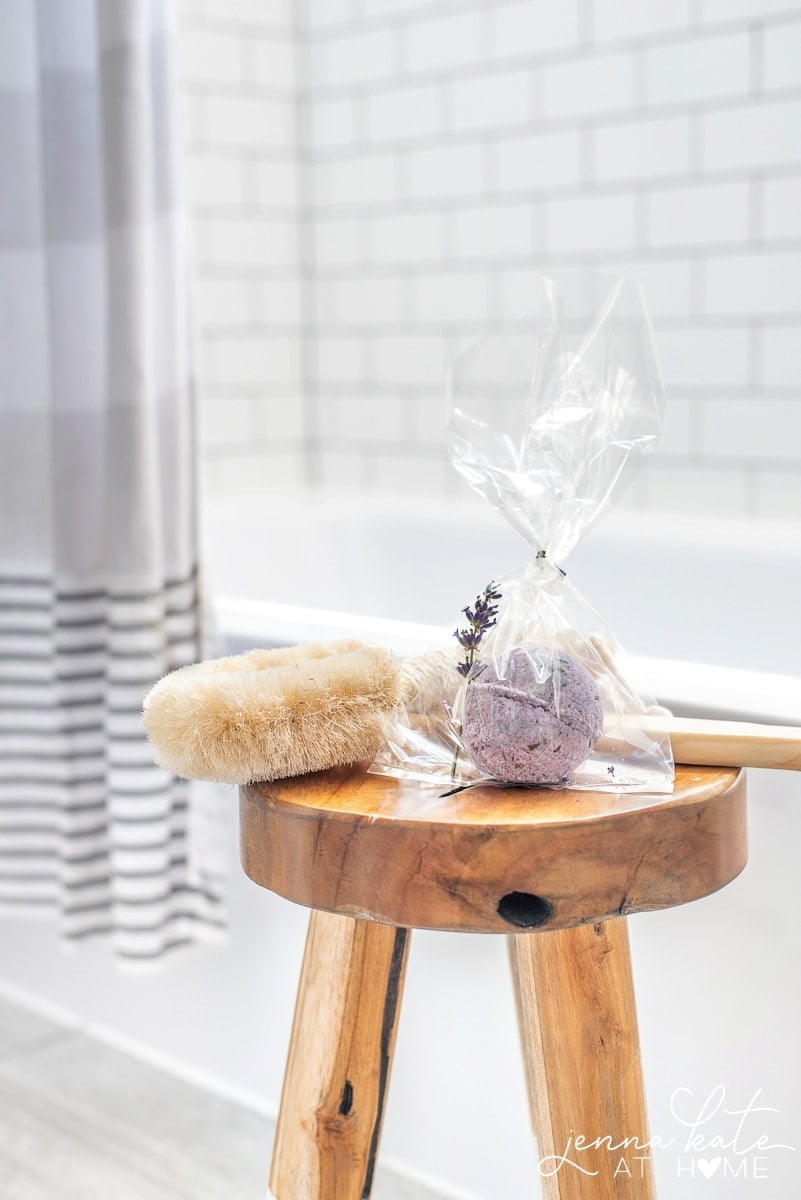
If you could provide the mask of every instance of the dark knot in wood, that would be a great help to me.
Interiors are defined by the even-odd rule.
[[[536,895],[522,892],[514,891],[502,897],[497,906],[497,913],[505,922],[520,928],[533,928],[547,923],[553,913],[552,905],[544,898]]]

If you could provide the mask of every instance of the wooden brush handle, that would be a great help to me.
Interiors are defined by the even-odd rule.
[[[648,730],[669,733],[675,762],[689,765],[699,765],[772,768],[790,770],[801,770],[801,727],[666,716],[649,716],[642,721]]]

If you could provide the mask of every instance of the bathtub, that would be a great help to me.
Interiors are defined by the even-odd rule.
[[[459,613],[488,580],[526,562],[527,545],[488,505],[471,499],[428,502],[380,497],[343,496],[281,507],[272,502],[218,504],[207,514],[206,529],[218,621],[229,645],[239,648],[359,634],[403,653],[417,653],[448,638]],[[630,656],[637,684],[683,714],[721,713],[801,724],[796,680],[801,678],[801,637],[794,632],[801,605],[801,530],[794,524],[708,520],[683,525],[676,518],[612,512],[580,544],[565,564],[573,583],[607,621]]]
[[[652,1132],[671,1145],[654,1152],[660,1194],[673,1200],[747,1195],[756,1170],[761,1200],[785,1200],[796,1192],[801,1170],[801,948],[795,887],[801,830],[801,776],[755,771],[749,774],[751,861],[743,875],[719,894],[679,909],[630,918],[642,1045]],[[221,649],[233,650],[354,634],[411,654],[448,635],[456,614],[487,581],[525,560],[524,543],[501,519],[470,499],[439,503],[346,496],[302,503],[263,496],[213,507],[204,524]],[[570,578],[609,622],[631,654],[635,679],[676,711],[801,723],[801,641],[795,631],[801,596],[797,528],[699,521],[687,526],[626,512],[609,515],[567,561]],[[50,924],[0,923],[0,987],[171,1068],[270,1113],[277,1110],[307,913],[249,883],[237,867],[236,796],[227,788],[224,792],[231,862],[231,939],[222,949],[197,949],[151,977],[121,977],[102,946],[86,945],[78,959],[59,950]],[[504,939],[417,931],[414,935],[382,1146],[382,1160],[431,1185],[437,1195],[485,1200],[521,1200],[538,1195],[536,1150],[531,1136]],[[681,1122],[722,1084],[729,1109],[755,1105],[777,1110],[749,1115],[747,1133],[799,1148],[737,1157],[738,1178],[689,1174],[679,1152],[689,1130]],[[720,1113],[706,1125],[708,1134],[731,1138],[733,1118]]]

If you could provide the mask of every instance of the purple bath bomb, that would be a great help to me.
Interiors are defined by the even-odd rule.
[[[551,784],[564,781],[590,754],[602,731],[603,709],[599,691],[589,671],[576,659],[563,653],[554,656],[553,671],[559,675],[559,713],[556,709],[553,673],[541,682],[537,679],[536,660],[548,655],[548,651],[537,647],[518,647],[510,653],[504,678],[500,677],[490,663],[467,686],[463,727],[463,740],[475,764],[493,778],[508,782],[536,784]]]

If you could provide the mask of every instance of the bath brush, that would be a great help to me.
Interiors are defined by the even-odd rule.
[[[274,780],[373,758],[387,730],[387,721],[399,698],[399,663],[390,652],[351,639],[270,650],[260,650],[183,667],[160,679],[144,702],[143,721],[159,765],[181,777],[236,783]]]
[[[669,715],[649,715],[641,719],[650,733],[665,732],[670,736],[675,762],[687,765],[725,766],[801,770],[801,726],[770,725],[750,722],[695,718],[680,718]]]

